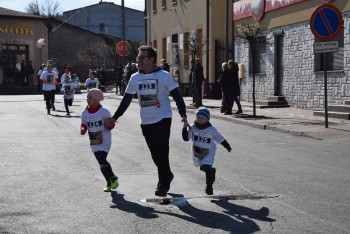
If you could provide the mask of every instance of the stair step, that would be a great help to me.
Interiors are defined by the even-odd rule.
[[[350,113],[350,105],[330,105],[329,107],[328,105],[328,110],[332,112],[341,112]]]
[[[338,112],[328,112],[328,117],[333,118],[341,119],[350,120],[350,113]],[[313,114],[315,116],[325,116],[325,112],[323,111],[314,111]]]
[[[258,105],[271,106],[283,105],[287,105],[289,104],[285,101],[272,101],[266,100],[268,101],[256,101],[257,106]]]
[[[286,102],[286,101],[284,96],[268,96],[267,99],[267,101],[272,101],[277,102],[281,101]]]

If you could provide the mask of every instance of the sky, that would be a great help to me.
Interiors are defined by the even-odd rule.
[[[60,4],[61,12],[75,9],[99,3],[101,1],[99,0],[52,0],[53,2],[57,2]],[[25,12],[25,8],[27,7],[29,3],[34,1],[36,0],[0,0],[0,7],[22,12]],[[124,0],[124,3],[125,7],[126,7],[142,11],[144,11],[144,1],[146,0]],[[103,2],[113,2],[116,4],[121,5],[121,0],[103,0]],[[47,0],[38,0],[39,3],[43,3]]]

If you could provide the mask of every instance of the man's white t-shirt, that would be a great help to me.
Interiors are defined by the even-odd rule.
[[[109,152],[111,145],[111,131],[107,129],[105,125],[105,121],[106,119],[111,117],[111,116],[110,112],[106,109],[102,107],[95,113],[91,114],[85,109],[82,113],[82,117],[81,118],[82,124],[86,125],[88,130],[89,140],[90,138],[90,144],[92,152],[101,151]]]
[[[165,118],[172,118],[172,114],[169,96],[169,92],[178,87],[175,82],[171,75],[165,71],[161,70],[150,74],[144,74],[138,72],[132,75],[128,84],[125,92],[129,94],[137,94],[140,107],[140,118],[141,124],[151,124],[156,123],[160,121]]]
[[[45,71],[41,74],[40,79],[44,81],[42,88],[42,90],[47,91],[55,90],[56,88],[56,80],[58,77],[57,73],[53,72],[52,72]]]

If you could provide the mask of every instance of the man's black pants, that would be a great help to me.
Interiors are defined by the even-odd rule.
[[[152,156],[154,162],[158,169],[158,176],[159,180],[158,184],[166,185],[164,186],[168,187],[169,186],[172,175],[169,162],[169,143],[171,123],[171,118],[165,118],[160,121],[153,124],[141,125],[142,132]]]

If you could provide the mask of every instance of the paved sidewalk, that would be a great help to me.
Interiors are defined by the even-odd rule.
[[[344,120],[332,118],[328,118],[328,128],[325,128],[325,117],[314,116],[312,110],[304,110],[290,107],[288,108],[263,108],[265,109],[256,108],[256,118],[252,118],[253,112],[253,108],[252,103],[245,102],[241,102],[243,110],[243,114],[235,115],[224,115],[220,110],[221,100],[211,99],[203,99],[203,105],[209,109],[211,113],[211,118],[216,118],[267,130],[277,131],[322,140],[327,140],[337,142],[350,143],[350,120]],[[196,108],[190,105],[192,102],[192,97],[184,97],[187,108],[188,116],[195,113]],[[121,99],[123,97],[113,94],[115,93],[106,93],[106,96],[113,98]],[[171,97],[172,102],[171,103],[172,107],[176,109],[176,105]],[[233,112],[237,111],[236,104],[233,108]]]

